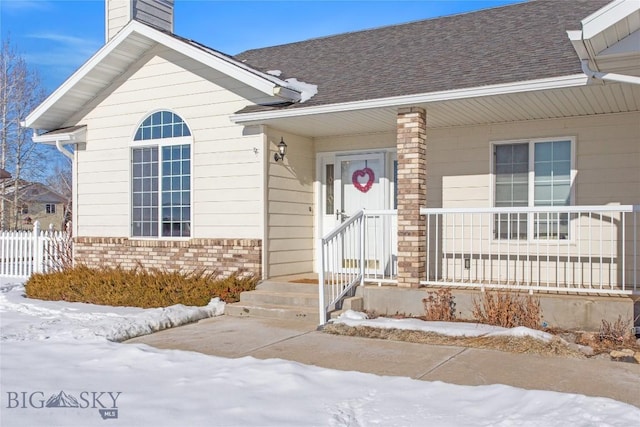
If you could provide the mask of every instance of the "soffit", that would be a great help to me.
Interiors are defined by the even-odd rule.
[[[427,109],[427,128],[436,128],[545,119],[563,118],[603,114],[640,111],[640,86],[614,83],[607,83],[544,91],[499,95],[449,101],[442,101],[425,104],[413,104]],[[263,120],[259,123],[290,133],[311,137],[321,137],[382,132],[394,132],[396,127],[397,106],[332,113],[314,114],[303,116]]]
[[[55,129],[63,126],[67,119],[78,111],[98,94],[110,85],[120,75],[142,57],[145,53],[156,45],[155,41],[136,33],[131,33],[98,62],[94,66],[87,70],[85,75],[80,79],[72,84],[69,80],[57,89],[51,96],[55,96],[59,91],[60,97],[47,111],[27,126],[37,129]],[[83,71],[81,67],[77,72]]]

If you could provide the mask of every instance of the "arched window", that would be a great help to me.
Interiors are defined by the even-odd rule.
[[[139,127],[134,137],[134,141],[143,141],[157,139],[161,139],[183,137],[191,136],[190,131],[185,122],[177,115],[169,111],[158,111],[148,116]]]
[[[191,132],[181,117],[169,111],[158,111],[146,117],[135,133],[131,159],[132,173],[132,237],[191,237]]]

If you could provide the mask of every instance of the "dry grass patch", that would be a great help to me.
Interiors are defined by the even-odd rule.
[[[495,337],[457,337],[428,332],[410,330],[386,329],[363,326],[352,327],[342,324],[331,323],[325,326],[324,331],[336,335],[354,336],[399,341],[437,345],[457,346],[505,351],[516,353],[581,358],[585,358],[584,354],[570,348],[560,339],[554,337],[549,343],[530,337],[511,337],[507,336]]]

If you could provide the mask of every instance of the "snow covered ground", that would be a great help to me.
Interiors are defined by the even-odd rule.
[[[531,391],[500,385],[473,387],[324,369],[276,359],[260,360],[252,358],[228,359],[175,350],[160,350],[144,345],[113,342],[208,316],[220,315],[225,304],[214,301],[206,307],[174,307],[147,310],[32,300],[23,297],[23,287],[2,285],[0,289],[0,422],[2,426],[266,426],[516,426],[637,426],[640,409],[609,399],[542,391]],[[346,322],[374,322],[352,313],[340,320]],[[443,324],[440,331],[468,335],[470,331],[455,331],[452,325]],[[384,327],[403,323],[377,321]],[[497,332],[478,327],[482,334]],[[404,325],[413,328],[434,325]]]

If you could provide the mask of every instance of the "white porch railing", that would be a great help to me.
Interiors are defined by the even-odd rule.
[[[451,208],[421,209],[420,213],[425,216],[427,230],[426,253],[426,277],[420,283],[427,286],[447,286],[511,288],[542,291],[581,292],[604,294],[623,294],[640,293],[640,206],[610,206],[527,207],[517,208]],[[319,303],[321,324],[326,323],[326,314],[357,286],[366,282],[397,283],[397,211],[370,211],[362,210],[320,240]]]
[[[556,207],[422,209],[421,214],[426,216],[427,240],[426,280],[421,281],[423,285],[489,287],[511,287],[533,290],[614,294],[627,294],[640,291],[640,206],[578,206]]]
[[[362,210],[352,216],[338,227],[320,240],[319,246],[320,250],[319,293],[320,297],[319,306],[321,324],[326,323],[326,315],[331,310],[347,295],[352,291],[354,287],[365,282],[392,283],[396,281],[397,269],[397,215],[395,210],[368,211]]]
[[[34,273],[44,273],[52,271],[60,266],[60,259],[64,245],[68,238],[65,232],[49,230],[41,230],[37,220],[32,231],[0,231],[0,276],[26,279]]]

